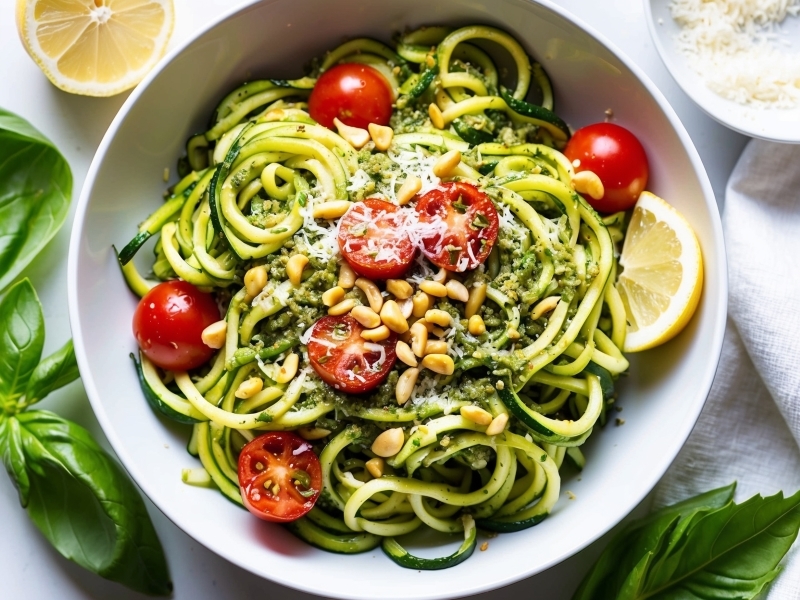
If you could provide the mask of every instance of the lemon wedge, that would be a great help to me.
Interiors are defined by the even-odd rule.
[[[174,11],[172,0],[17,0],[16,14],[18,32],[26,50],[54,85],[67,92],[92,96],[112,96],[135,86],[164,54],[173,29]]]
[[[626,310],[628,325],[623,352],[637,352],[657,346],[671,339],[685,327],[698,305],[703,283],[703,265],[700,247],[692,228],[681,214],[662,199],[648,192],[642,192],[635,206],[619,261],[622,270],[616,285]]]

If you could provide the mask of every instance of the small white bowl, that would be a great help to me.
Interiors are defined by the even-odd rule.
[[[516,0],[384,0],[380,2],[288,0],[267,0],[230,12],[169,55],[129,97],[104,138],[93,161],[79,201],[71,240],[68,277],[70,314],[77,357],[89,398],[101,425],[126,469],[156,506],[189,535],[237,565],[290,587],[333,598],[427,599],[461,597],[501,587],[551,567],[597,539],[630,512],[660,479],[690,433],[710,388],[719,357],[725,325],[727,294],[726,264],[719,216],[709,182],[690,138],[664,97],[640,70],[599,35],[553,4]],[[137,301],[125,286],[110,246],[128,241],[141,221],[161,202],[163,168],[174,165],[188,135],[202,130],[217,99],[241,82],[258,76],[298,77],[304,64],[347,38],[366,35],[386,40],[409,25],[486,23],[502,27],[517,37],[552,76],[558,112],[575,128],[604,119],[606,109],[613,109],[616,121],[637,133],[650,157],[651,190],[672,202],[694,226],[704,253],[706,276],[700,307],[686,330],[666,346],[633,357],[629,377],[622,379],[619,402],[626,425],[599,427],[587,447],[588,464],[581,476],[564,480],[564,494],[550,517],[534,528],[493,539],[488,552],[477,552],[463,565],[448,570],[418,573],[397,567],[378,550],[354,556],[333,555],[312,548],[278,526],[258,521],[216,492],[182,484],[180,470],[197,464],[185,451],[188,429],[159,418],[144,401],[128,354],[136,349],[130,323]]]
[[[672,0],[643,0],[647,23],[653,40],[662,60],[673,77],[686,94],[705,112],[723,125],[745,135],[771,141],[787,143],[800,143],[800,106],[792,109],[770,108],[757,108],[743,105],[718,95],[708,87],[700,76],[690,65],[690,61],[679,49],[675,39],[680,27],[672,18],[669,6]],[[800,37],[800,17],[789,17],[783,25],[786,40],[794,40],[794,49],[797,50]]]

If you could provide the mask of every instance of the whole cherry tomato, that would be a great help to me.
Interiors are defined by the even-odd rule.
[[[484,262],[489,255],[496,240],[499,228],[499,218],[492,200],[484,193],[473,186],[462,182],[447,182],[425,194],[418,201],[416,207],[420,222],[429,224],[430,232],[425,234],[422,239],[422,249],[427,258],[435,264],[448,270],[462,272],[469,269],[473,269]]]
[[[329,128],[334,128],[334,118],[339,118],[344,124],[365,129],[372,123],[380,125],[388,125],[392,112],[392,94],[389,83],[377,70],[367,65],[356,63],[343,63],[335,66],[322,73],[311,92],[308,103],[310,116],[319,123]]]
[[[252,514],[264,520],[276,522],[289,522],[300,518],[312,509],[322,489],[322,477],[320,463],[310,444],[290,431],[276,431],[261,435],[244,446],[238,459],[238,476],[242,498],[245,506]]]
[[[308,353],[311,364],[322,380],[339,390],[351,394],[367,392],[378,386],[388,375],[395,363],[397,336],[393,333],[385,340],[378,342],[369,342],[360,336],[364,328],[350,315],[342,316],[324,316],[315,323],[308,345]]]
[[[564,155],[571,161],[579,161],[576,172],[588,170],[597,174],[604,186],[604,196],[599,199],[585,197],[589,204],[599,212],[608,213],[629,209],[635,204],[640,194],[645,188],[648,180],[649,172],[647,157],[641,144],[634,134],[621,126],[611,123],[597,123],[580,129],[574,133],[564,150]]]
[[[199,367],[208,361],[214,353],[213,349],[203,343],[201,336],[204,329],[220,319],[219,309],[212,296],[199,290],[188,282],[177,280],[159,283],[141,299],[134,315],[133,324],[133,332],[142,351],[154,364],[163,369],[175,371],[183,371]]]
[[[368,198],[362,202],[355,203],[341,219],[339,225],[338,242],[343,256],[356,273],[371,279],[387,279],[400,277],[406,272],[414,259],[415,249],[402,224],[403,217],[398,206],[384,200],[373,198]]]

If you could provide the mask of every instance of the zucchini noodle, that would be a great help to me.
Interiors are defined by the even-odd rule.
[[[143,222],[133,240],[117,255],[127,283],[141,297],[159,281],[180,278],[212,293],[225,311],[226,332],[220,348],[206,366],[189,372],[163,372],[142,354],[137,362],[142,389],[154,409],[193,428],[189,449],[202,466],[184,470],[186,484],[215,488],[242,506],[237,470],[241,447],[265,431],[298,430],[320,458],[323,492],[312,511],[287,527],[317,548],[344,553],[365,552],[380,545],[400,565],[420,569],[445,568],[465,560],[475,547],[476,529],[508,533],[533,526],[552,512],[559,497],[564,459],[582,468],[585,459],[579,448],[605,417],[615,397],[614,382],[630,365],[620,350],[626,338],[625,308],[615,287],[618,247],[625,235],[625,214],[601,218],[573,188],[574,167],[561,152],[571,132],[554,111],[554,91],[547,74],[513,37],[495,28],[477,25],[455,29],[434,26],[405,33],[394,47],[366,38],[351,40],[328,53],[300,80],[254,80],[233,90],[216,107],[209,130],[191,137],[179,165],[180,181],[168,192],[165,204]],[[340,253],[339,218],[324,218],[329,203],[347,201],[351,207],[376,196],[398,205],[404,184],[417,177],[421,196],[451,181],[469,184],[487,196],[497,211],[499,230],[488,260],[474,268],[438,272],[419,252],[403,283],[419,295],[420,286],[448,278],[470,294],[427,297],[451,320],[448,326],[423,319],[429,340],[452,360],[451,373],[421,367],[402,403],[398,381],[410,367],[398,359],[379,386],[364,395],[347,394],[322,380],[308,357],[312,325],[329,312],[322,295],[336,286],[346,259]],[[320,75],[338,64],[355,62],[375,68],[392,88],[391,144],[381,152],[372,140],[358,150],[347,138],[315,122],[308,111],[308,99]],[[440,559],[419,559],[407,553],[393,538],[423,528],[465,536],[457,553]],[[151,278],[142,277],[130,259],[153,236],[157,237]],[[388,457],[378,459],[373,444],[382,431],[401,430],[403,443]],[[374,304],[365,286],[349,284],[336,300],[357,306]],[[444,178],[434,174],[437,161],[448,152],[460,153],[460,161]],[[249,269],[264,266],[267,283],[255,293],[244,284]],[[514,84],[504,88],[496,59],[486,48],[506,55]],[[407,294],[396,298],[410,326],[422,317]],[[262,380],[257,393],[243,398],[236,392],[253,377]],[[399,294],[378,281],[381,304]],[[414,213],[416,197],[396,212],[403,219]],[[411,221],[405,220],[411,242],[421,248]],[[281,377],[286,365],[300,356],[288,380]],[[292,276],[298,254],[304,257],[301,275]]]

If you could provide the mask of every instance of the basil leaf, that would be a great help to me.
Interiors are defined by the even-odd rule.
[[[80,376],[78,369],[72,340],[70,339],[62,348],[40,362],[33,372],[27,386],[25,394],[25,405],[29,406],[44,398],[53,391],[68,384]]]
[[[44,322],[41,305],[33,287],[28,279],[24,279],[10,289],[0,304],[0,401],[7,412],[14,414],[17,409],[17,401],[23,394],[30,378],[40,359],[44,341]]]
[[[24,456],[30,481],[30,490],[27,509],[30,517],[43,534],[63,556],[106,578],[123,584],[135,590],[152,595],[170,595],[172,587],[164,553],[140,495],[123,470],[91,437],[86,430],[47,411],[28,411],[17,415]]]
[[[4,289],[39,252],[56,233],[66,218],[72,191],[73,178],[68,163],[51,142],[22,118],[0,108],[0,290]]]
[[[572,600],[589,600],[611,598],[619,600],[637,600],[648,598],[667,600],[677,599],[756,598],[779,573],[779,563],[794,542],[800,529],[800,492],[786,499],[780,494],[766,498],[756,496],[739,505],[732,502],[733,486],[727,486],[663,509],[644,519],[633,523],[614,538],[574,595]]]
[[[22,507],[27,507],[30,484],[23,451],[19,423],[14,417],[10,417],[0,414],[0,453],[7,471],[18,491]]]

